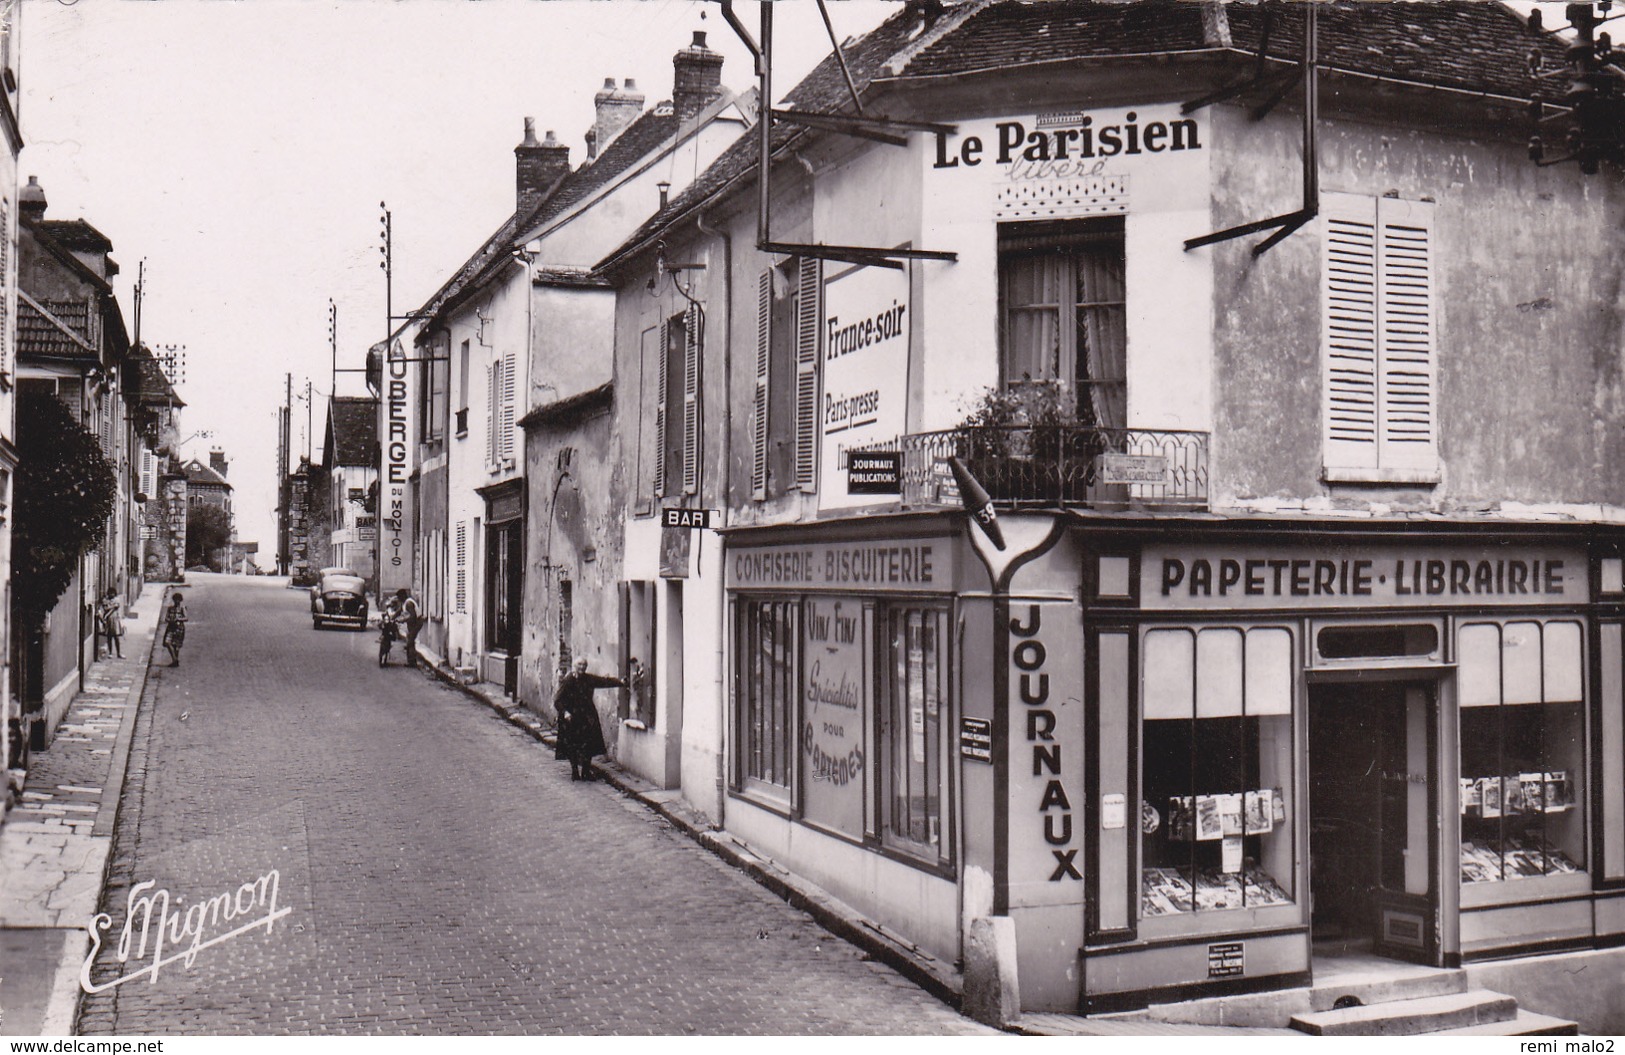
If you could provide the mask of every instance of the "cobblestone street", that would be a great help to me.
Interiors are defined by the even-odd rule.
[[[270,927],[244,932],[141,978],[84,998],[80,1032],[107,1033],[965,1033],[982,1029],[828,932],[685,838],[662,819],[602,783],[574,784],[545,747],[462,695],[401,667],[377,668],[373,633],[311,630],[304,594],[266,581],[204,577],[188,601],[192,619],[181,667],[155,667],[143,697],[104,910],[114,919],[95,976],[99,983],[151,964],[112,958],[131,885],[151,880],[170,893],[175,913],[277,870],[277,905],[293,911]]]

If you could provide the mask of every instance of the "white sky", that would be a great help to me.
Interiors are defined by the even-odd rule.
[[[48,219],[84,218],[110,237],[123,272],[114,283],[130,327],[138,262],[147,261],[141,337],[148,345],[185,344],[188,356],[182,433],[213,431],[186,446],[193,455],[221,446],[230,457],[240,539],[260,541],[263,568],[274,556],[276,415],[288,371],[301,397],[307,377],[317,389],[314,448],[320,446],[329,378],[327,299],[338,304],[340,366],[360,366],[366,348],[386,335],[377,204],[386,200],[394,216],[394,313],[419,307],[513,210],[515,147],[528,114],[571,146],[571,162],[583,160],[594,95],[606,77],[633,77],[651,105],[671,94],[671,57],[699,28],[725,57],[723,82],[738,91],[755,83],[749,57],[713,4],[676,0],[256,0],[231,4],[219,0],[26,0],[20,17],[22,181],[37,174],[49,200]],[[816,5],[799,0],[777,6],[774,85],[785,92],[829,50]],[[861,34],[895,8],[875,0],[850,0],[829,5],[838,37]],[[305,404],[295,401],[295,458],[304,451]],[[742,0],[735,8],[754,35],[758,5]],[[340,394],[363,393],[360,375],[339,375]]]

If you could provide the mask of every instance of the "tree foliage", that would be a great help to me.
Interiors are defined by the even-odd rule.
[[[96,436],[82,426],[56,397],[35,392],[21,393],[17,406],[19,461],[15,486],[16,513],[13,528],[13,575],[15,600],[21,611],[32,618],[43,618],[67,589],[80,555],[103,541],[116,498],[116,472],[102,452]]]
[[[201,564],[220,570],[216,565],[216,553],[231,542],[231,527],[230,518],[223,508],[204,502],[199,502],[188,507],[186,534],[186,565],[190,567]]]

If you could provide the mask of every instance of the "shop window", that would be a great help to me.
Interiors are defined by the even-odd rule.
[[[622,675],[628,686],[621,695],[620,718],[646,729],[654,727],[656,698],[655,683],[655,583],[651,581],[631,581],[621,583],[622,623],[622,636],[626,649],[626,665]]]
[[[1002,380],[1007,388],[1060,384],[1074,390],[1079,421],[1105,428],[1123,428],[1126,424],[1126,350],[1125,251],[1123,218],[1119,216],[1067,222],[1001,224],[999,229]]]
[[[949,693],[948,644],[949,612],[944,606],[897,606],[884,609],[884,649],[879,712],[880,800],[880,832],[884,844],[935,863],[945,863],[950,853],[943,835],[943,806],[948,794],[946,767]]]
[[[818,313],[820,261],[810,258],[791,258],[759,275],[756,374],[752,412],[752,494],[758,501],[783,493],[796,485],[809,490],[816,482],[818,354]]]
[[[1330,193],[1322,198],[1325,221],[1323,264],[1324,460],[1328,479],[1360,480],[1395,476],[1424,483],[1437,473],[1435,370],[1435,278],[1432,259],[1433,203]]]
[[[1144,637],[1142,764],[1142,918],[1196,912],[1263,908],[1293,902],[1293,637],[1288,629],[1275,627],[1151,630]]]
[[[736,783],[742,790],[762,792],[772,797],[787,799],[792,784],[793,750],[796,717],[796,700],[801,684],[798,667],[800,604],[788,599],[752,599],[738,604],[736,622]]]
[[[1578,621],[1509,621],[1463,625],[1458,632],[1458,693],[1461,709],[1460,811],[1461,823],[1460,873],[1463,884],[1495,883],[1580,872],[1586,866],[1582,779],[1585,765],[1582,632]]]

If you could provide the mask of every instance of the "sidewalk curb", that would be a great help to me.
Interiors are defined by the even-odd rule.
[[[740,844],[725,832],[685,809],[678,795],[645,785],[611,761],[602,758],[594,765],[604,782],[658,814],[698,844],[796,908],[809,914],[831,933],[866,952],[957,1011],[961,1011],[963,979],[960,972],[860,914],[826,892]],[[418,666],[436,679],[483,704],[545,745],[555,745],[556,735],[537,715],[523,707],[507,705],[458,680],[452,672],[425,658]]]
[[[147,658],[126,694],[125,701],[134,701],[131,711],[123,721],[112,751],[109,770],[92,835],[106,838],[108,847],[97,882],[96,903],[99,909],[113,867],[115,834],[123,802],[128,763],[136,727],[142,720],[142,705],[145,700],[155,651],[160,641],[158,624],[162,611],[162,603],[154,613]],[[81,927],[64,945],[69,956],[59,967],[42,1022],[42,1035],[76,1036],[83,992],[79,982],[79,968],[90,949],[89,933]],[[111,814],[104,831],[103,818],[108,812],[111,795]]]

